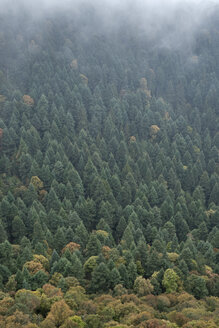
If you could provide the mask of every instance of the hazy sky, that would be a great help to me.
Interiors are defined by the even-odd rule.
[[[195,6],[198,11],[207,7],[211,6],[215,4],[219,4],[219,0],[134,0],[75,0],[0,0],[1,6],[0,11],[7,7],[10,2],[11,5],[19,3],[24,5],[29,8],[40,9],[40,8],[44,9],[54,7],[58,8],[59,7],[69,6],[73,7],[77,7],[83,3],[87,3],[91,4],[96,7],[104,8],[107,10],[112,9],[110,10],[116,9],[132,7],[139,7],[150,10],[166,10],[171,8],[173,9],[179,6],[185,5],[190,6]]]
[[[98,29],[104,31],[116,29],[122,20],[131,25],[139,32],[152,38],[157,37],[160,44],[169,47],[177,46],[192,38],[194,34],[210,13],[215,10],[215,6],[219,5],[219,0],[0,0],[1,7],[0,13],[6,11],[10,6],[15,14],[18,7],[29,11],[31,17],[40,17],[44,15],[50,14],[54,11],[66,10],[68,12],[72,12],[72,15],[80,15],[82,11],[82,7],[91,6],[96,14]]]
[[[214,8],[215,5],[219,4],[219,0],[0,0],[0,13],[9,7],[16,8],[17,6],[24,7],[31,11],[33,15],[44,12],[48,10],[61,9],[59,8],[73,9],[77,11],[83,5],[88,4],[106,16],[110,16],[122,11],[124,11],[131,16],[137,13],[141,16],[141,20],[150,16],[153,20],[156,17],[168,17],[172,15],[175,15],[176,11],[182,8],[187,8],[190,12],[194,14],[194,18],[198,19],[202,15],[211,8]]]

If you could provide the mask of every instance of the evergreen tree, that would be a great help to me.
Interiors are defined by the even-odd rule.
[[[15,216],[12,222],[12,235],[14,243],[19,243],[21,239],[25,236],[25,226],[23,222],[19,216]]]
[[[97,235],[93,233],[94,234],[90,234],[86,248],[86,253],[87,257],[95,256],[99,255],[99,254],[101,250],[101,244],[97,237]]]
[[[108,290],[110,281],[110,272],[105,263],[100,263],[94,270],[92,273],[91,286],[91,290],[94,292],[105,292]]]
[[[0,243],[3,243],[7,238],[7,236],[4,228],[2,222],[0,222]]]
[[[45,238],[42,227],[39,221],[36,221],[34,224],[33,232],[32,241],[33,245],[35,245],[39,242],[43,242]]]
[[[55,245],[54,245],[58,253],[61,251],[66,244],[65,235],[63,228],[58,228],[56,233],[55,235],[54,242],[55,240]]]
[[[199,299],[205,297],[208,293],[206,286],[206,284],[205,280],[201,277],[197,276],[193,274],[189,276],[188,281],[188,288],[191,293],[194,294],[195,297]]]
[[[59,200],[54,190],[52,189],[54,188],[51,188],[48,194],[47,199],[47,208],[48,210],[52,209],[56,212],[58,212],[60,209],[61,205]]]
[[[75,231],[75,241],[79,243],[81,245],[82,249],[85,249],[86,246],[88,241],[88,233],[83,223],[81,222],[78,226]]]
[[[115,268],[114,267],[110,273],[110,288],[112,288],[112,289],[118,284],[121,282],[121,279],[119,271]]]

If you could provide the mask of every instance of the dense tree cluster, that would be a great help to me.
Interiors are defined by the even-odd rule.
[[[176,50],[153,46],[153,41],[144,38],[122,24],[118,33],[108,32],[104,35],[88,31],[90,20],[89,13],[84,14],[83,19],[77,20],[66,14],[42,18],[38,23],[29,22],[25,12],[19,13],[11,26],[7,23],[14,13],[2,14],[0,21],[0,73],[0,287],[0,320],[4,328],[71,327],[154,327],[218,328],[219,294],[219,65],[219,54],[217,13],[196,36],[191,50]]]
[[[0,318],[2,327],[31,328],[54,328],[58,327],[65,328],[101,328],[105,327],[112,328],[126,328],[130,327],[147,328],[217,328],[219,323],[218,318],[218,313],[219,301],[217,297],[207,297],[203,300],[198,300],[190,294],[183,292],[180,294],[171,293],[159,295],[152,295],[147,280],[141,277],[136,278],[136,287],[141,285],[140,289],[136,289],[137,295],[133,293],[127,293],[127,290],[120,284],[116,285],[112,294],[95,295],[92,297],[86,293],[84,289],[75,278],[70,277],[62,279],[58,274],[55,274],[50,281],[35,291],[28,290],[23,288],[19,290],[12,295],[12,292],[6,293],[1,292],[0,297]]]

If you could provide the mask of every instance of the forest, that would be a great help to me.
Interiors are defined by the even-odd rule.
[[[215,328],[219,327],[219,7],[209,13],[188,38],[176,42],[177,35],[169,35],[168,27],[152,35],[145,32],[142,27],[122,15],[114,26],[109,26],[103,15],[91,5],[81,6],[79,11],[62,9],[31,14],[28,8],[16,6],[0,12],[0,328],[11,328]]]

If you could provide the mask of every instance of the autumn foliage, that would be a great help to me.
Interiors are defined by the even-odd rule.
[[[63,253],[67,250],[68,250],[72,253],[75,251],[80,249],[80,245],[76,243],[72,242],[69,243],[63,248],[61,252]]]
[[[31,106],[35,105],[34,104],[34,100],[28,95],[24,95],[23,97],[23,101],[26,105]]]

